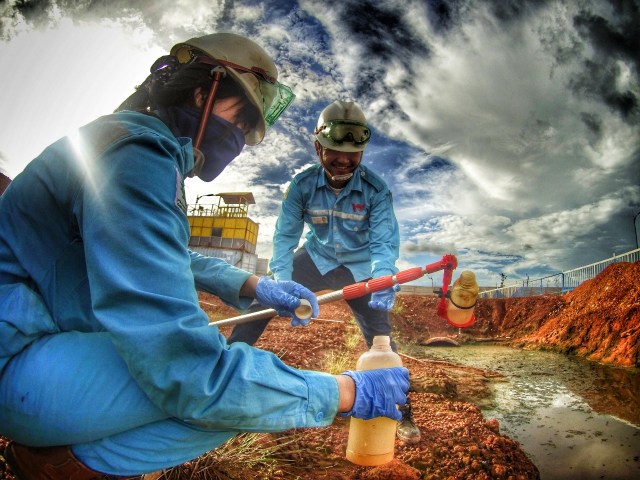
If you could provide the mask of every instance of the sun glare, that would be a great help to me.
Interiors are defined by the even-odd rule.
[[[125,27],[113,21],[104,21],[100,23],[74,22],[68,19],[61,19],[55,28],[43,31],[19,29],[9,43],[0,43],[0,102],[3,106],[3,117],[13,119],[0,130],[0,147],[9,165],[10,173],[15,176],[50,143],[99,116],[111,113],[145,78],[154,59],[163,54],[167,46],[154,45],[152,32],[144,28]]]
[[[97,175],[95,169],[95,164],[90,162],[87,154],[87,150],[80,132],[76,129],[68,134],[68,138],[72,146],[75,155],[75,159],[77,162],[85,172],[86,184],[89,185],[93,193],[96,194],[96,181]]]

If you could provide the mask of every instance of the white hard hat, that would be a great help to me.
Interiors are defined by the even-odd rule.
[[[321,113],[318,120],[317,126],[314,132],[316,140],[324,147],[333,150],[345,152],[354,152],[363,151],[368,141],[370,140],[371,132],[367,124],[366,117],[358,105],[352,102],[337,100],[325,108]]]
[[[176,57],[180,63],[187,63],[203,55],[216,60],[243,89],[247,97],[261,114],[259,124],[245,136],[246,145],[254,145],[260,143],[264,137],[267,128],[272,125],[293,100],[295,96],[290,88],[278,82],[278,71],[273,61],[263,48],[248,38],[232,33],[216,33],[194,38],[175,45],[170,53]]]

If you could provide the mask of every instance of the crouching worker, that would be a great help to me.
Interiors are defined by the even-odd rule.
[[[363,418],[382,416],[400,419],[396,404],[405,404],[408,385],[408,370],[400,368],[334,375],[291,368],[273,354],[241,343],[229,346],[198,304],[197,289],[213,293],[229,304],[243,310],[254,300],[291,316],[303,297],[312,303],[316,316],[318,307],[314,293],[294,282],[259,278],[217,259],[188,251],[189,227],[184,196],[184,178],[194,175],[209,182],[248,145],[260,143],[266,131],[294,97],[289,89],[277,82],[277,69],[265,51],[251,40],[232,34],[213,34],[180,43],[153,65],[151,75],[117,112],[98,119],[48,147],[20,173],[0,199],[0,434],[12,440],[3,454],[17,479],[82,480],[139,475],[178,465],[210,451],[240,432],[269,432],[329,425],[338,413]]]

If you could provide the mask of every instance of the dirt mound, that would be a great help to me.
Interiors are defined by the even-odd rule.
[[[634,263],[616,263],[608,266],[603,272],[593,279],[584,282],[573,291],[564,295],[564,307],[548,319],[535,331],[521,339],[522,343],[541,346],[552,345],[558,351],[577,354],[591,360],[631,367],[640,367],[640,262]]]
[[[544,323],[564,309],[566,300],[561,296],[551,295],[533,297],[494,299],[479,299],[475,310],[476,322],[473,326],[465,331],[467,334],[491,338],[520,337],[536,332]]]
[[[542,348],[579,355],[593,361],[627,367],[640,367],[640,263],[619,262],[610,265],[596,277],[583,283],[571,292],[561,295],[547,295],[531,297],[492,299],[479,299],[475,311],[476,321],[472,326],[461,331],[448,325],[444,320],[436,315],[437,297],[399,296],[397,312],[392,314],[396,336],[406,341],[420,343],[429,338],[442,336],[454,338],[458,341],[509,340],[516,346],[528,348]]]

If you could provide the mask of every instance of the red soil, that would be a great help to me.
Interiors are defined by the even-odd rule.
[[[494,374],[466,367],[406,358],[402,359],[411,372],[412,384],[411,396],[415,419],[423,438],[417,446],[405,446],[396,441],[396,457],[392,463],[379,467],[357,467],[344,458],[349,421],[338,417],[330,427],[289,431],[271,437],[289,442],[279,457],[291,461],[268,474],[271,479],[371,480],[450,479],[539,479],[538,470],[520,448],[518,442],[501,435],[498,421],[484,418],[479,408],[466,400],[486,395],[485,384]],[[640,367],[640,264],[618,263],[610,266],[598,276],[565,295],[488,300],[480,299],[475,311],[477,322],[461,335],[435,315],[437,298],[424,296],[400,296],[393,316],[394,336],[401,343],[419,343],[435,336],[449,336],[463,342],[489,338],[509,341],[522,348],[545,348],[582,356],[591,360],[634,368]],[[287,363],[298,368],[326,370],[329,353],[343,351],[346,337],[355,329],[345,302],[339,301],[321,306],[320,319],[333,321],[313,321],[308,327],[292,329],[287,319],[276,318],[271,322],[257,346],[274,352]],[[211,295],[201,294],[202,305],[213,320],[238,315]],[[244,472],[236,469],[224,478],[263,478],[255,468]],[[171,472],[170,478],[212,478],[187,475],[191,467],[187,464]],[[0,479],[14,480],[4,465],[0,462]],[[352,365],[364,349],[362,345],[353,352]],[[231,327],[223,327],[222,334],[228,334]]]

